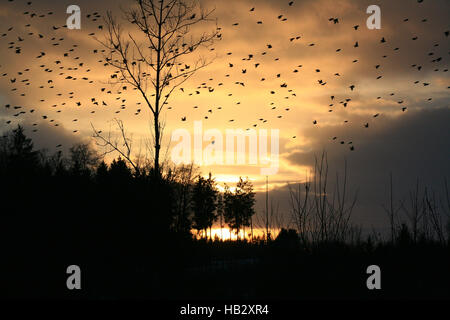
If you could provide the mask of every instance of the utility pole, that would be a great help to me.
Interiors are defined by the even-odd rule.
[[[223,238],[223,229],[222,216],[222,212],[220,215],[220,223],[221,237],[221,241],[225,240]]]
[[[252,215],[250,218],[251,222],[250,220],[251,224],[251,241],[253,244],[253,224],[252,219],[253,221]]]
[[[393,196],[393,188],[392,175],[392,171],[390,174],[390,208],[391,210],[390,215],[391,233],[391,243],[393,244],[395,239],[394,234],[395,234],[394,225],[394,215]]]
[[[267,244],[269,240],[269,223],[268,206],[268,176],[266,176],[266,240]]]

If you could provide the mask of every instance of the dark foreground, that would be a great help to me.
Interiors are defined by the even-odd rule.
[[[289,242],[275,241],[269,245],[241,243],[172,242],[166,241],[148,246],[146,250],[140,246],[132,246],[126,239],[122,239],[118,230],[116,239],[104,239],[104,243],[94,243],[78,247],[75,238],[69,237],[70,232],[63,232],[53,238],[51,243],[43,243],[38,239],[14,250],[3,251],[1,282],[1,298],[102,299],[163,299],[175,300],[260,299],[281,300],[304,299],[450,299],[450,258],[448,247],[426,244],[405,247],[384,245],[379,247],[333,245],[327,244],[308,251]],[[74,263],[82,269],[82,290],[68,290],[66,286],[66,268]],[[381,270],[381,290],[367,290],[366,281],[369,276],[366,272],[367,266],[377,264]]]

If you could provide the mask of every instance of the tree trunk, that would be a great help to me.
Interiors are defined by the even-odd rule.
[[[159,117],[159,113],[155,111],[154,118],[154,126],[155,146],[155,152],[154,165],[155,175],[159,177],[160,173],[159,159],[160,155],[160,136]]]
[[[158,36],[157,57],[156,80],[156,91],[154,116],[155,138],[155,160],[154,166],[156,177],[159,178],[160,176],[159,155],[160,157],[160,137],[159,116],[160,108],[164,106],[160,106],[161,92],[160,93],[161,85],[161,72],[163,67],[161,59],[162,41],[162,32],[163,24],[162,26],[163,7],[162,0],[161,2],[159,15],[158,30]]]

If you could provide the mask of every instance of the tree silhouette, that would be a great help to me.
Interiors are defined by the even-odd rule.
[[[109,173],[114,179],[116,181],[120,184],[121,183],[127,183],[131,180],[132,176],[131,170],[123,159],[119,157],[118,159],[114,159],[111,164],[109,169]]]
[[[223,194],[221,193],[219,193],[217,197],[217,202],[216,209],[217,217],[219,221],[221,234],[220,233],[220,238],[223,242],[223,236],[224,218],[224,211]]]
[[[34,150],[34,147],[31,139],[26,137],[24,133],[24,128],[18,124],[18,127],[7,134],[2,140],[2,157],[3,166],[8,169],[9,173],[14,173],[18,174],[21,172],[25,174],[36,168],[39,163],[39,152]]]
[[[192,190],[194,185],[195,173],[199,169],[192,164],[184,165],[175,166],[168,170],[168,174],[164,177],[171,182],[174,194],[174,215],[173,230],[178,233],[191,237],[192,222],[191,219],[192,212],[191,208],[192,200]]]
[[[91,148],[90,148],[88,144],[78,144],[71,147],[70,150],[71,169],[76,173],[85,174],[89,174],[98,163],[99,161],[99,157],[95,151]]]
[[[108,181],[108,171],[109,169],[107,164],[103,161],[98,165],[98,166],[96,170],[96,181],[100,184],[106,184]]]
[[[193,222],[194,222],[193,226],[197,231],[203,230],[206,239],[207,233],[207,229],[212,227],[212,223],[213,224],[217,217],[215,213],[216,208],[217,196],[218,192],[216,187],[216,183],[212,177],[210,172],[208,179],[199,176],[193,188],[192,205],[194,213]]]
[[[229,186],[225,185],[225,191],[223,196],[224,208],[224,215],[225,221],[231,229],[235,229],[238,236],[241,228],[250,226],[251,218],[254,214],[255,195],[252,183],[247,179],[245,180],[240,177],[234,192],[230,190]]]
[[[160,153],[163,127],[160,118],[163,109],[174,90],[195,74],[198,70],[208,65],[208,61],[203,58],[188,62],[185,58],[202,46],[211,44],[215,38],[220,38],[217,29],[209,33],[203,33],[197,37],[192,36],[191,28],[197,25],[211,20],[211,16],[214,10],[204,11],[197,0],[135,0],[135,6],[128,10],[124,10],[125,20],[133,25],[137,34],[130,31],[125,35],[122,26],[109,11],[105,20],[108,34],[104,41],[100,41],[103,46],[108,49],[108,54],[105,58],[110,65],[117,69],[117,74],[112,75],[111,79],[117,79],[116,83],[131,85],[140,93],[153,116],[154,162],[154,170],[156,174],[160,174]],[[108,138],[102,136],[94,129],[94,135],[104,142],[108,142]],[[109,143],[110,147],[121,153],[118,149],[117,144]]]

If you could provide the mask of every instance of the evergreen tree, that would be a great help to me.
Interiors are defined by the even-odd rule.
[[[225,188],[225,192],[223,197],[224,207],[224,215],[225,221],[231,229],[236,230],[238,236],[242,227],[250,226],[251,217],[254,215],[255,194],[253,190],[253,184],[247,179],[245,180],[240,177],[234,192],[226,185]]]
[[[206,238],[207,233],[207,229],[212,227],[212,223],[213,224],[217,217],[215,213],[216,208],[217,196],[218,192],[216,187],[216,183],[212,176],[210,172],[208,179],[199,176],[193,188],[192,201],[192,206],[194,213],[193,221],[194,223],[193,227],[198,231],[203,230]]]
[[[39,152],[34,150],[33,144],[31,139],[27,137],[24,133],[24,129],[22,126],[18,125],[17,129],[13,130],[9,135],[7,145],[8,153],[7,157],[9,158],[8,164],[10,167],[18,169],[17,173],[21,171],[24,172],[32,169],[36,167],[39,163]]]

